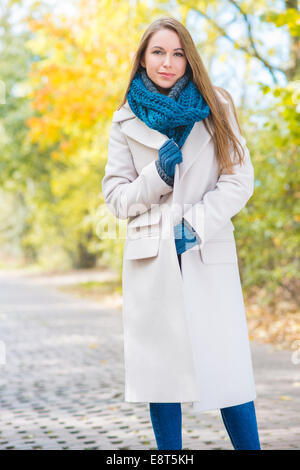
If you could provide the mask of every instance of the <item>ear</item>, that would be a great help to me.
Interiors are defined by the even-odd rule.
[[[140,58],[140,63],[142,66],[142,67],[146,68],[145,63],[144,57],[145,53],[146,52],[142,53],[142,54]]]

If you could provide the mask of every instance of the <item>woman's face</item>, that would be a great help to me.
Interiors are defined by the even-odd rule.
[[[149,41],[144,55],[144,59],[141,60],[141,65],[146,68],[146,71],[149,77],[155,84],[160,92],[167,95],[169,90],[185,73],[187,61],[180,39],[177,33],[169,29],[164,28],[153,34]],[[163,73],[170,74],[169,76],[163,75]]]

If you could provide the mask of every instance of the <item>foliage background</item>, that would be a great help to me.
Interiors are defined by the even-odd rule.
[[[260,0],[256,2],[227,0],[199,1],[171,1],[69,0],[65,2],[24,0],[3,0],[0,12],[0,77],[1,81],[0,132],[1,151],[0,166],[0,246],[3,264],[12,257],[19,266],[37,265],[44,269],[60,269],[102,267],[106,266],[115,269],[121,279],[123,238],[109,239],[101,236],[106,224],[116,223],[105,207],[100,188],[107,157],[107,142],[113,113],[123,97],[137,44],[147,25],[158,16],[171,15],[183,22],[191,33],[214,84],[226,88],[233,96],[255,170],[255,191],[245,208],[233,218],[243,288],[248,302],[255,306],[259,321],[268,314],[298,315],[299,311],[299,174],[299,157],[300,61],[299,44],[300,16],[296,0],[274,1]],[[125,224],[123,220],[119,224],[120,234],[124,234]]]

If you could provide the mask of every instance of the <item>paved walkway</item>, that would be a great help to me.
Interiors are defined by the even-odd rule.
[[[77,299],[56,289],[57,283],[49,284],[11,272],[0,271],[0,340],[5,346],[5,357],[0,355],[0,450],[9,449],[156,449],[147,403],[125,403],[123,399],[124,385],[122,316],[120,310],[109,310],[97,302]],[[257,393],[256,410],[262,449],[300,449],[300,364],[292,351],[274,351],[271,346],[251,343]],[[201,450],[206,449],[232,449],[218,409],[193,416],[191,404],[185,402],[182,406],[183,420],[183,449]]]

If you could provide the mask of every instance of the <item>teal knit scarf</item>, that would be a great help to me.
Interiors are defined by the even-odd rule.
[[[210,114],[210,109],[200,92],[195,85],[187,72],[172,87],[168,95],[164,95],[157,90],[154,83],[148,76],[144,68],[135,74],[127,94],[127,99],[130,107],[136,116],[144,122],[147,126],[160,132],[175,140],[179,147],[181,148],[193,127],[195,122],[205,119]]]

